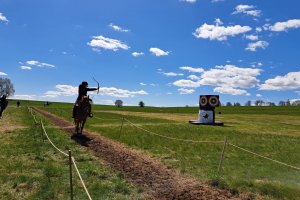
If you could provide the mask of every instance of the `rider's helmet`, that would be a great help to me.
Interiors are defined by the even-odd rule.
[[[82,85],[87,86],[88,86],[88,82],[84,81],[83,80]]]

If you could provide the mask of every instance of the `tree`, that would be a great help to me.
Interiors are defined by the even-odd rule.
[[[249,99],[245,104],[245,106],[251,106],[251,101]]]
[[[285,101],[281,101],[277,104],[280,106],[286,106],[286,102]]]
[[[292,105],[295,106],[300,106],[300,100],[297,100],[293,102]]]
[[[146,104],[142,101],[140,101],[139,104],[140,107],[144,107],[145,105]]]
[[[226,105],[227,106],[232,106],[232,103],[231,102],[227,102]]]
[[[264,103],[264,101],[262,100],[256,100],[255,103],[256,106],[262,106]]]
[[[286,102],[286,106],[291,106],[291,105],[289,98]]]
[[[240,106],[242,105],[238,102],[234,103],[234,106]]]
[[[274,102],[269,102],[269,106],[276,106]]]
[[[123,105],[123,101],[121,100],[117,100],[116,99],[115,104],[117,107],[122,107]]]
[[[14,95],[14,91],[15,93],[14,87],[11,81],[9,80],[11,79],[5,78],[0,78],[0,96],[1,96],[5,95],[10,96]]]

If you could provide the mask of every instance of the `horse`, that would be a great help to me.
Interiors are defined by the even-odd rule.
[[[74,118],[75,128],[75,134],[82,134],[83,129],[87,118],[88,117],[91,110],[91,106],[90,101],[93,101],[88,97],[90,96],[83,96],[78,108],[76,114]]]

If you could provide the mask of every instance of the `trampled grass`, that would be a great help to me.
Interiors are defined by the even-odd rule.
[[[59,153],[52,147],[48,141],[42,140],[40,127],[35,127],[33,119],[25,107],[19,108],[9,107],[6,111],[3,119],[1,119],[0,134],[0,199],[6,200],[15,199],[70,199],[69,186],[69,168],[67,158]],[[77,162],[78,167],[89,191],[93,199],[142,199],[141,189],[136,188],[125,180],[120,172],[113,171],[108,167],[103,164],[99,158],[94,157],[88,150],[78,145],[66,134],[54,128],[47,120],[43,119],[49,136],[56,145],[65,152],[70,148]],[[73,167],[74,199],[88,199],[76,173]]]
[[[122,116],[136,125],[148,130],[165,136],[190,140],[212,140],[223,141],[226,136],[231,143],[276,160],[295,166],[300,167],[300,123],[299,107],[242,107],[222,108],[222,114],[217,114],[217,119],[225,122],[225,127],[201,126],[187,124],[188,111],[175,113],[173,109],[155,108],[154,115],[150,112],[153,108],[145,109],[143,116],[132,112],[141,112],[141,108],[114,108],[117,112],[106,112],[112,108],[102,110],[103,106],[93,106],[95,117],[88,120],[86,128],[98,132],[107,137],[125,144],[133,148],[141,150],[156,157],[169,166],[178,169],[183,175],[192,176],[202,181],[219,180],[220,186],[234,190],[264,195],[268,199],[300,199],[300,172],[296,170],[253,155],[230,146],[226,148],[224,161],[220,173],[216,173],[218,166],[223,143],[213,144],[194,144],[162,138],[148,133],[136,127],[125,121],[121,133]],[[53,104],[45,110],[70,120],[72,104]],[[165,115],[174,116],[174,120],[165,119]],[[191,113],[191,119],[196,118],[198,109],[195,113]]]

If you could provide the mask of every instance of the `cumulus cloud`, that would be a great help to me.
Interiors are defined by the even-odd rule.
[[[201,73],[205,70],[202,68],[194,68],[187,66],[182,66],[184,67],[180,67],[180,69],[188,71],[194,73]]]
[[[29,95],[23,94],[25,95],[20,94],[22,95],[15,95],[11,97],[11,99],[15,99],[30,100],[36,100],[36,97],[38,96],[34,95]]]
[[[193,80],[199,80],[201,78],[198,76],[194,75],[190,75],[186,78]]]
[[[133,97],[137,95],[147,95],[148,93],[142,90],[136,91],[131,91],[117,88],[113,87],[101,87],[99,90],[99,95],[103,95],[117,97],[125,97],[123,98]],[[78,87],[75,87],[71,85],[56,85],[55,88],[57,90],[52,91],[48,91],[45,93],[45,97],[50,97],[52,98],[60,96],[70,96],[77,95],[78,93]]]
[[[92,47],[97,49],[98,48],[102,48],[108,50],[118,51],[120,49],[128,50],[130,47],[124,43],[120,41],[115,39],[107,38],[101,35],[102,36],[95,36],[91,37],[94,38],[89,42],[87,44]]]
[[[261,10],[257,10],[253,9],[256,7],[252,5],[238,5],[235,7],[235,11],[231,14],[237,14],[241,13],[252,16],[257,17],[259,17],[261,14]]]
[[[7,76],[7,74],[3,72],[0,72],[0,76]]]
[[[273,78],[266,80],[264,84],[260,85],[259,91],[260,90],[273,90],[280,91],[289,90],[293,90],[300,89],[300,71],[296,72],[290,72],[287,74],[283,76],[277,76],[274,78]]]
[[[134,52],[133,51],[132,56],[136,57],[143,56],[145,54],[142,52]]]
[[[217,86],[214,91],[217,92],[236,95],[251,95],[243,88],[253,88],[257,86],[259,82],[256,76],[260,75],[261,69],[253,68],[243,68],[232,65],[226,65],[224,66],[217,66],[207,71],[205,71],[199,76],[192,75],[187,77],[191,80],[181,79],[174,82],[173,81],[173,85],[182,88],[196,88],[205,85],[213,86]]]
[[[169,55],[170,52],[169,51],[165,51],[158,48],[153,47],[148,50],[153,54],[158,57],[161,56],[165,56]]]
[[[216,87],[215,89],[214,87],[214,92],[225,93],[223,94],[239,95],[249,95],[249,94],[246,90],[238,89],[230,87]]]
[[[9,22],[7,18],[1,13],[0,14],[0,23],[2,21],[8,23]]]
[[[200,38],[214,40],[222,41],[227,40],[228,36],[234,37],[234,36],[251,31],[253,29],[252,28],[248,26],[244,26],[238,25],[230,26],[224,27],[226,26],[220,26],[220,22],[216,21],[216,24],[214,25],[210,25],[205,23],[201,26],[197,28],[193,34],[196,38]]]
[[[262,95],[260,94],[256,94],[256,97],[262,97]]]
[[[139,84],[142,86],[146,86],[148,84],[142,83]]]
[[[259,48],[266,49],[266,48],[269,44],[268,42],[264,41],[256,41],[258,42],[250,43],[249,43],[246,49],[246,50],[251,51],[253,52],[257,50],[257,48]]]
[[[31,61],[27,61],[26,64],[33,66],[40,67],[42,68],[47,67],[53,68],[56,66],[51,64],[50,64],[37,61],[33,60],[29,60]]]
[[[127,29],[125,29],[119,26],[115,25],[111,23],[109,25],[110,28],[116,31],[121,32],[129,32],[129,30]]]
[[[20,69],[25,70],[31,70],[33,68],[29,66],[20,66]]]
[[[177,90],[181,93],[179,94],[191,94],[195,92],[195,90],[193,89],[180,88]]]
[[[211,0],[212,3],[215,3],[224,1],[226,0]]]
[[[170,72],[158,72],[166,76],[171,77],[179,76],[183,76],[185,74],[180,73]]]
[[[256,35],[246,35],[245,38],[249,40],[256,41],[254,40],[258,40],[258,36]]]
[[[279,32],[283,31],[287,31],[289,29],[296,28],[300,28],[300,19],[291,19],[293,20],[289,20],[285,22],[277,22],[272,26],[267,24],[265,27],[270,30],[273,31]]]
[[[196,3],[197,0],[180,0],[181,2],[192,3]]]

